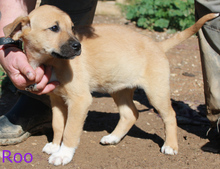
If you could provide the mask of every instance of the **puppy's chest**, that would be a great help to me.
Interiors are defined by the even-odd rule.
[[[63,70],[57,70],[54,68],[52,68],[52,73],[50,79],[48,83],[55,82],[53,81],[57,81],[61,84],[60,85],[56,87],[53,91],[54,94],[59,95],[59,96],[66,95],[67,91],[66,93],[67,88],[66,90],[65,87],[67,83],[71,83],[71,82],[70,78],[71,80],[70,76],[69,78],[67,74],[71,74],[70,71],[67,72]]]

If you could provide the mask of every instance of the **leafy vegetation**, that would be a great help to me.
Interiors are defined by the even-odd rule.
[[[2,86],[3,80],[5,77],[6,76],[4,71],[2,67],[0,65],[0,96],[2,92]]]
[[[189,27],[195,22],[194,13],[194,0],[129,0],[129,5],[124,5],[123,8],[126,14],[126,18],[132,21],[136,21],[137,26],[151,30],[162,31],[169,29],[170,30],[183,30]]]
[[[15,87],[9,78],[4,71],[4,70],[0,65],[0,98],[3,92],[4,92],[6,88],[10,90],[15,93],[16,92],[16,88]]]

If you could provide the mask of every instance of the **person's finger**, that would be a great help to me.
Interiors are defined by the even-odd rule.
[[[41,81],[45,74],[45,67],[46,66],[42,65],[38,67],[37,67],[35,71],[36,77],[35,79],[35,83],[39,83]]]
[[[17,64],[17,68],[20,72],[22,74],[29,80],[31,81],[35,80],[36,75],[34,70],[28,62],[26,57],[20,57],[18,60]]]
[[[6,48],[4,51],[4,56],[1,63],[2,66],[13,83],[17,88],[22,90],[23,89],[28,85],[33,83],[35,79],[35,73],[31,66],[28,63],[26,55],[19,49],[15,47],[9,47],[11,48]]]
[[[45,86],[43,90],[36,91],[32,91],[32,93],[39,95],[46,94],[53,91],[56,87],[60,85],[61,84],[57,81],[54,81],[50,83]],[[35,87],[38,88],[38,85]]]
[[[40,91],[44,89],[49,82],[52,72],[52,67],[50,66],[45,66],[45,69],[43,77],[41,79],[37,84],[37,89],[40,90]]]

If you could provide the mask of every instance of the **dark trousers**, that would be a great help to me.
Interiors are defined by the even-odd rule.
[[[69,14],[72,20],[75,25],[87,25],[92,24],[92,23],[94,16],[97,3],[97,0],[42,0],[41,5],[47,4],[56,6],[62,10]]]

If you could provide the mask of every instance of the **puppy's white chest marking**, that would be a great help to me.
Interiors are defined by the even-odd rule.
[[[52,67],[52,73],[50,79],[48,83],[49,83],[53,81],[58,81],[58,80],[55,73],[54,69]]]

